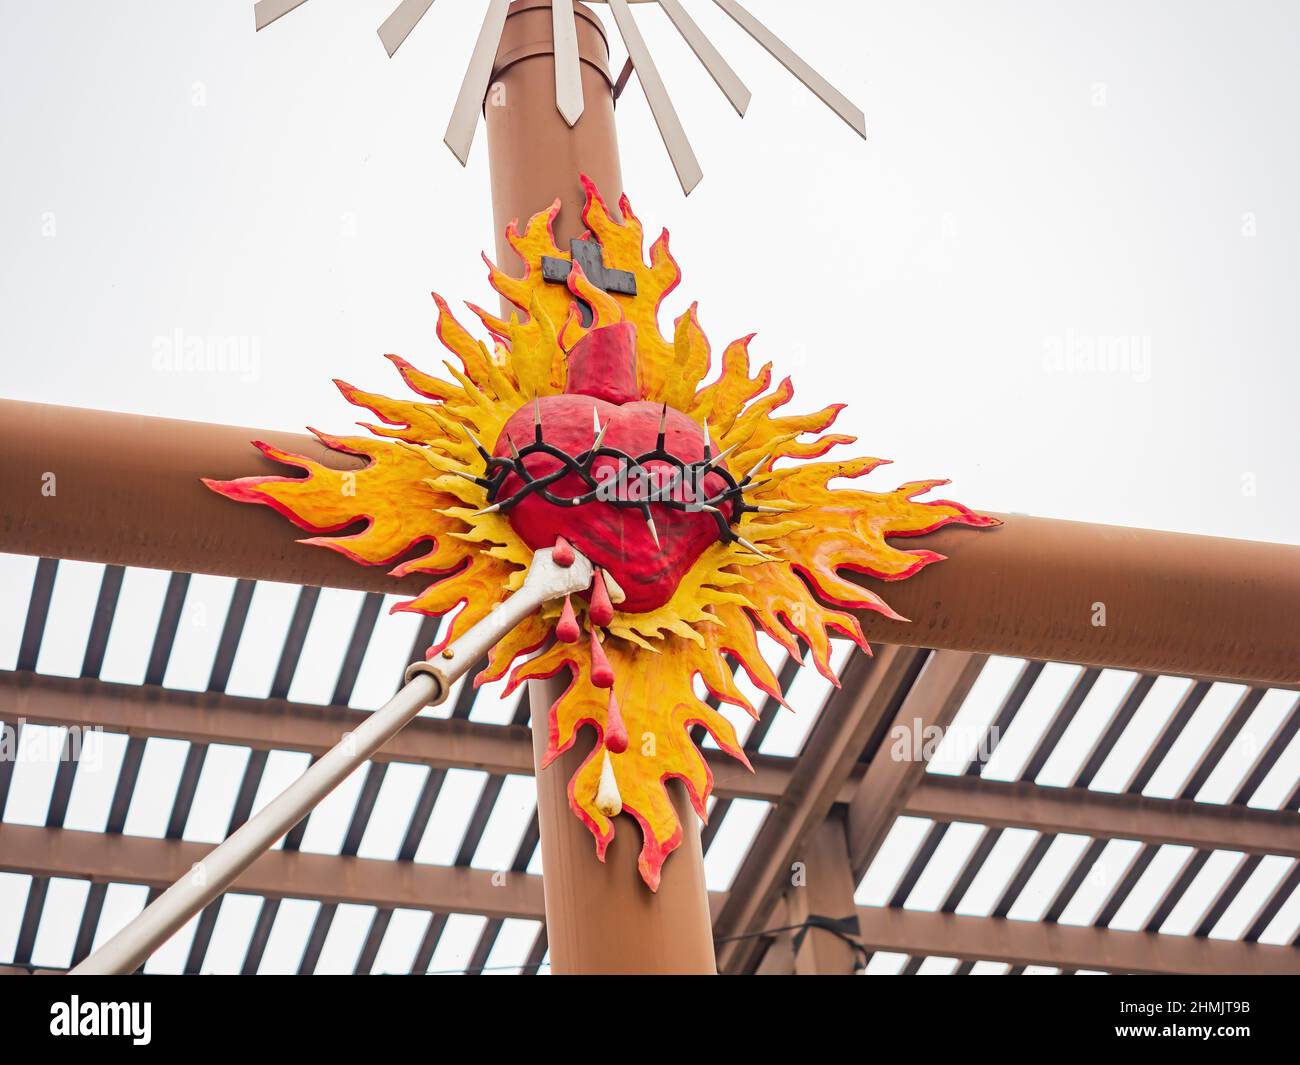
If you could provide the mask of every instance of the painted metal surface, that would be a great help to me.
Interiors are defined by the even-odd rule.
[[[608,0],[611,11],[644,91],[646,98],[684,194],[689,195],[703,177],[703,173],[656,65],[625,0]]]
[[[552,9],[553,38],[555,71],[555,96],[557,109],[570,127],[576,125],[584,110],[584,102],[576,21],[572,0],[553,0]]]
[[[517,588],[534,550],[566,541],[593,558],[598,574],[590,601],[557,605],[528,618],[494,647],[478,683],[509,677],[506,694],[524,681],[567,675],[571,684],[548,712],[546,765],[574,746],[582,729],[593,728],[599,742],[570,780],[570,804],[603,853],[616,832],[610,809],[631,811],[642,831],[641,876],[654,890],[667,856],[682,843],[682,825],[662,781],[679,778],[701,819],[713,785],[707,765],[688,735],[695,724],[704,725],[720,748],[748,764],[730,721],[694,690],[697,677],[715,698],[758,714],[735,681],[730,660],[738,660],[755,686],[779,700],[778,678],[759,652],[758,630],[798,657],[806,646],[817,668],[830,680],[830,633],[867,645],[854,609],[902,620],[882,596],[846,579],[848,572],[898,582],[941,560],[932,550],[909,548],[906,539],[952,524],[983,528],[999,524],[952,501],[920,498],[944,481],[911,482],[889,492],[831,488],[831,480],[865,477],[882,463],[874,458],[814,461],[854,438],[828,432],[843,404],[807,414],[776,414],[794,398],[789,379],[772,386],[770,366],[751,367],[748,337],[729,344],[711,381],[711,349],[692,306],[664,337],[657,309],[682,276],[664,234],[645,252],[645,233],[625,196],[618,221],[589,181],[583,221],[603,249],[603,263],[636,277],[636,296],[601,291],[573,262],[564,289],[545,280],[542,259],[563,257],[552,230],[558,202],[506,236],[525,267],[521,277],[491,266],[490,282],[516,309],[508,319],[474,307],[489,341],[475,338],[438,295],[438,338],[460,360],[449,382],[389,356],[416,399],[390,398],[338,381],[344,397],[377,416],[372,437],[316,435],[330,448],[365,459],[362,468],[346,474],[264,443],[262,453],[305,472],[306,477],[256,476],[207,483],[233,500],[270,506],[313,534],[306,540],[363,564],[426,577],[427,587],[397,610],[453,616],[431,659]],[[698,472],[696,479],[646,479],[666,472]],[[576,312],[578,299],[590,306],[594,320],[585,326]]]
[[[381,25],[378,30],[378,34],[389,56],[392,57],[432,6],[433,0],[401,0],[401,2]]]
[[[747,110],[751,97],[750,91],[678,0],[659,0],[660,5],[739,115],[743,117]]]

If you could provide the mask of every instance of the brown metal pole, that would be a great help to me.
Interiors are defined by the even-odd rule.
[[[650,893],[636,871],[641,832],[632,816],[620,816],[603,864],[595,859],[593,837],[569,809],[567,785],[585,758],[594,735],[586,730],[575,747],[546,769],[539,768],[546,749],[548,708],[565,691],[563,681],[530,682],[538,808],[551,969],[556,974],[631,973],[715,973],[716,966],[698,820],[678,782],[668,785],[683,827],[683,843],[666,861],[658,893]],[[582,4],[575,4],[585,109],[571,129],[556,108],[551,3],[547,0],[517,0],[510,7],[485,108],[490,162],[498,264],[508,270],[518,269],[520,261],[504,239],[506,225],[524,221],[559,197],[562,207],[553,227],[561,248],[584,231],[580,210],[586,199],[577,176],[582,172],[593,178],[611,211],[616,211],[622,188],[606,38],[598,18]]]
[[[551,0],[517,0],[509,8],[485,108],[498,265],[511,272],[522,264],[505,239],[505,229],[513,220],[522,223],[560,197],[562,207],[555,223],[555,239],[562,248],[585,230],[580,216],[585,197],[577,175],[584,172],[597,184],[611,212],[618,216],[618,203],[623,190],[616,131],[607,39],[599,18],[582,3],[574,4],[584,99],[584,113],[571,129],[556,109]]]

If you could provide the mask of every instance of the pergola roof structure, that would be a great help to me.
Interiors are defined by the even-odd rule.
[[[841,689],[789,659],[779,675],[794,714],[767,700],[756,723],[735,717],[756,772],[713,758],[716,795],[703,839],[722,972],[1052,972],[1300,972],[1300,694],[1293,690],[881,644],[872,659],[841,645]],[[431,641],[435,621],[387,612],[385,595],[0,554],[0,720],[18,732],[18,758],[0,763],[0,971],[63,970],[89,953],[395,689],[403,667]],[[145,972],[546,972],[546,941],[526,702],[463,684],[446,703],[416,721],[148,962]],[[901,755],[933,725],[946,731],[929,762]],[[807,867],[808,887],[791,891],[792,871]],[[80,762],[58,757],[84,741]],[[81,738],[68,726],[105,730]]]

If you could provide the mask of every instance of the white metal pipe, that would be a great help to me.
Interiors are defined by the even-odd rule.
[[[330,792],[415,717],[423,707],[443,702],[452,684],[482,658],[494,644],[547,601],[585,589],[591,584],[593,571],[590,562],[578,552],[570,567],[556,565],[549,549],[536,552],[523,587],[451,645],[433,662],[414,662],[407,671],[407,683],[391,700],[364,720],[277,797],[244,824],[112,938],[70,971],[76,975],[107,975],[132,973],[195,914],[225,891],[241,873],[313,809]]]

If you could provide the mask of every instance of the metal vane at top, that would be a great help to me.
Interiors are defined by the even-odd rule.
[[[658,70],[631,13],[630,3],[657,2],[735,109],[743,118],[752,94],[678,0],[600,0],[608,4],[684,192],[689,195],[704,175]],[[466,165],[509,6],[509,0],[488,0],[488,8],[443,140],[462,164]],[[736,0],[712,0],[721,9],[864,139],[866,135],[864,114]],[[573,0],[552,0],[556,108],[569,126],[575,125],[585,110]],[[434,0],[402,0],[377,31],[390,58],[431,8]],[[261,30],[307,0],[259,0],[254,4],[256,29]]]

